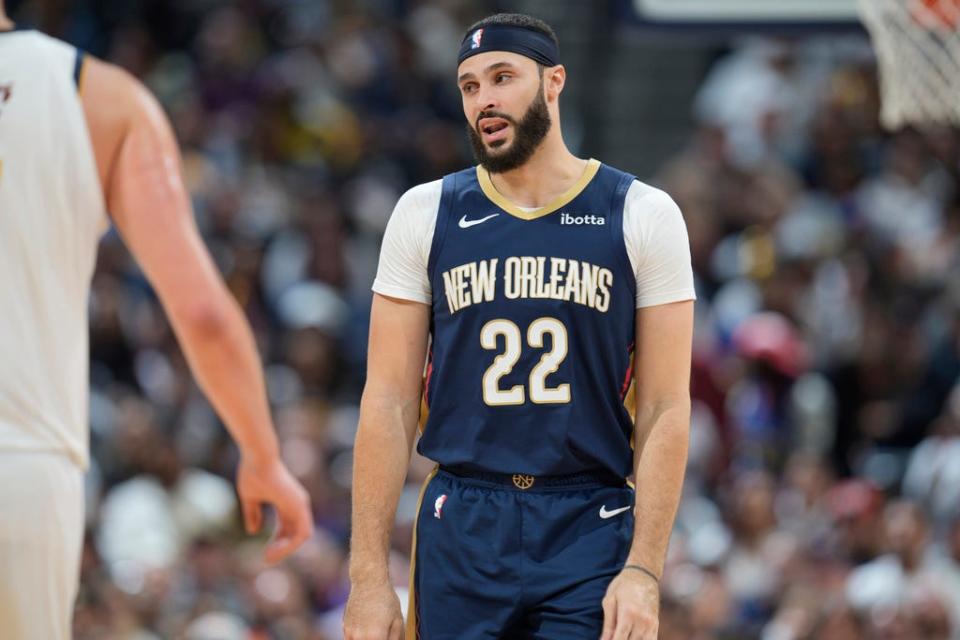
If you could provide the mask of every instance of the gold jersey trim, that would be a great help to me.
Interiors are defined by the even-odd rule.
[[[427,486],[436,475],[439,469],[438,465],[429,474],[423,482],[418,499],[415,518],[413,524],[412,544],[410,564],[407,618],[405,624],[405,640],[418,640],[419,636],[418,629],[416,586],[415,576],[416,572],[416,566],[417,532],[419,516]]]
[[[486,197],[503,210],[513,216],[525,220],[533,220],[551,214],[569,203],[582,193],[598,172],[601,164],[598,160],[591,158],[579,179],[565,192],[547,204],[531,211],[525,211],[513,203],[497,191],[488,172],[482,165],[478,165],[476,169],[479,184]]]

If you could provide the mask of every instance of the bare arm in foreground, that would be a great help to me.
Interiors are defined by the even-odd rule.
[[[267,562],[276,562],[293,552],[313,531],[307,493],[282,464],[267,402],[261,364],[249,325],[238,305],[227,290],[198,233],[182,178],[180,154],[168,120],[156,100],[135,78],[116,67],[87,56],[82,76],[81,96],[107,207],[112,219],[159,296],[198,383],[226,425],[242,454],[237,481],[247,532],[254,533],[262,527],[262,504],[275,507],[280,525],[266,551]]]

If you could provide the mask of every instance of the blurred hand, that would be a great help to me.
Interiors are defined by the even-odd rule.
[[[658,636],[659,616],[659,584],[651,577],[640,571],[628,569],[622,571],[611,583],[603,600],[604,622],[601,640],[656,640]]]
[[[240,498],[245,527],[248,534],[255,534],[261,529],[263,518],[262,508],[264,504],[272,505],[276,511],[278,526],[266,548],[265,558],[268,563],[275,564],[289,555],[313,534],[313,522],[307,491],[290,473],[279,459],[262,465],[257,465],[246,459],[241,459],[237,475],[237,487]]]
[[[343,624],[345,640],[402,640],[404,633],[404,624],[399,599],[389,580],[368,584],[352,584],[345,611]]]

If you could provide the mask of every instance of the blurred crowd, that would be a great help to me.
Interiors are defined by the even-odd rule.
[[[872,56],[865,42],[747,42],[713,66],[693,105],[698,125],[686,149],[664,165],[656,178],[679,203],[688,223],[699,292],[694,360],[692,446],[686,486],[664,583],[663,639],[759,638],[763,640],[944,639],[960,637],[960,187],[960,138],[954,130],[934,128],[887,134],[878,128],[878,85]]]
[[[839,45],[753,41],[736,45],[712,67],[696,98],[689,144],[649,179],[675,197],[687,220],[698,289],[691,452],[685,489],[663,581],[661,638],[763,640],[960,639],[960,135],[949,129],[886,133],[878,127],[878,83],[868,44],[863,40]],[[174,123],[199,226],[224,276],[252,323],[261,349],[284,458],[311,493],[318,534],[286,564],[266,568],[260,556],[263,541],[243,536],[231,482],[237,454],[195,385],[155,297],[114,232],[103,240],[91,301],[91,442],[95,461],[88,477],[87,531],[74,633],[77,639],[340,639],[340,615],[346,598],[351,452],[364,373],[367,320],[380,239],[393,205],[405,189],[471,163],[453,73],[462,28],[489,8],[463,0],[384,3],[379,12],[350,11],[349,3],[252,0],[226,4],[211,2],[110,4],[110,37],[90,27],[104,16],[75,15],[62,23],[63,35],[137,74],[158,95]],[[415,456],[398,512],[392,572],[398,592],[405,595],[412,520],[419,486],[432,464]],[[573,150],[603,159],[603,149]]]

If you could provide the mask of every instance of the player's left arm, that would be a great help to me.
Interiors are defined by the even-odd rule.
[[[637,408],[635,438],[636,523],[631,547],[625,568],[611,584],[604,602],[605,625],[603,639],[656,638],[659,612],[659,579],[662,574],[668,544],[680,497],[688,451],[690,410],[689,382],[693,325],[693,300],[638,309],[636,315],[635,367]]]
[[[635,363],[637,411],[635,437],[635,457],[636,513],[641,515],[636,520],[633,544],[628,559],[628,565],[637,565],[661,576],[668,542],[678,505],[687,459],[691,405],[689,388],[693,326],[693,301],[685,301],[637,310]]]
[[[659,582],[680,497],[686,463],[689,438],[690,402],[689,390],[695,296],[688,237],[682,215],[676,204],[666,193],[634,183],[629,193],[624,221],[627,249],[636,272],[637,288],[634,364],[636,402],[634,464],[636,491],[634,536],[625,567],[611,583],[603,601],[604,617],[603,640],[656,640],[659,623]]]

